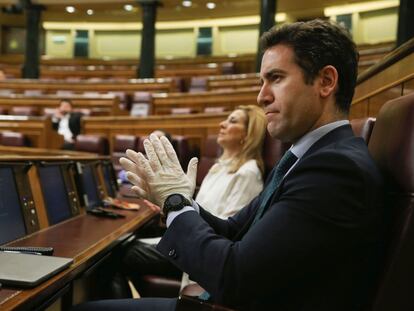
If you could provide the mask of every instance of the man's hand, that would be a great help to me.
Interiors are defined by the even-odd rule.
[[[136,191],[140,196],[149,200],[162,207],[166,198],[173,193],[178,193],[184,195],[187,199],[191,199],[194,193],[198,159],[193,157],[188,164],[187,174],[184,173],[179,162],[176,154],[169,140],[165,137],[158,138],[156,135],[151,135],[149,140],[144,140],[144,146],[148,159],[141,153],[137,153],[131,150],[127,150],[127,155],[129,159],[121,158],[120,162],[123,167],[128,171],[127,176],[128,180],[135,185],[131,188]]]

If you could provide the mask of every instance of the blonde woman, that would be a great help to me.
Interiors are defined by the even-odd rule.
[[[239,106],[229,115],[227,119],[221,122],[217,142],[223,149],[223,153],[216,163],[210,170],[204,179],[196,198],[196,202],[216,216],[225,219],[233,215],[260,193],[263,187],[263,180],[262,178],[264,166],[262,158],[262,150],[266,127],[265,115],[260,107],[253,105],[247,106]]]

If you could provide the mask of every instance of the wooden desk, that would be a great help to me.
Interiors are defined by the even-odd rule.
[[[113,219],[100,218],[89,215],[81,215],[38,232],[9,244],[13,246],[49,246],[54,247],[54,255],[64,257],[74,258],[74,262],[70,267],[43,283],[32,289],[21,289],[11,288],[3,286],[0,290],[0,309],[5,311],[8,310],[32,310],[36,307],[40,306],[58,292],[73,281],[94,264],[116,245],[124,240],[147,221],[155,215],[153,211],[143,205],[139,212],[127,211],[118,211],[116,212],[124,214],[127,218]]]
[[[50,117],[37,117],[15,116],[10,116],[0,115],[0,131],[12,131],[19,132],[26,135],[30,140],[33,147],[44,148],[59,149],[63,144],[63,136],[60,135],[53,129],[52,124]]]

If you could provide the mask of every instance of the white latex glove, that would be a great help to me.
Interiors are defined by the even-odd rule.
[[[141,196],[150,200],[162,207],[167,197],[172,194],[177,193],[181,194],[190,200],[194,194],[198,159],[193,157],[188,164],[187,175],[182,169],[174,149],[169,141],[166,137],[159,138],[155,135],[151,135],[149,140],[144,140],[144,146],[148,159],[141,153],[137,153],[130,150],[127,151],[129,162],[122,160],[121,164],[128,171],[127,177],[134,185],[133,189]],[[134,167],[132,167],[130,162],[134,162]]]
[[[139,169],[139,162],[138,153],[130,149],[125,151],[128,158],[124,157],[120,158],[119,162],[126,172],[126,178],[135,186],[131,188],[142,198],[153,201],[150,196],[148,186],[146,182],[143,173]]]

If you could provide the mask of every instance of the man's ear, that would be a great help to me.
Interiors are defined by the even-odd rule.
[[[321,69],[319,74],[320,84],[320,95],[322,98],[326,98],[335,93],[338,87],[338,73],[335,67],[331,65],[327,65]]]

